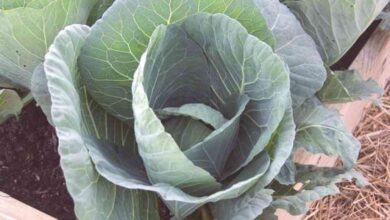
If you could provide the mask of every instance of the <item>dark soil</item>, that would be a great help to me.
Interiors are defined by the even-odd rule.
[[[34,102],[27,106],[19,117],[19,121],[15,118],[10,119],[0,126],[0,190],[18,200],[61,220],[71,220],[76,219],[73,210],[73,202],[66,188],[62,171],[59,165],[59,156],[57,150],[57,138],[54,129],[50,126],[40,108],[36,106]]]

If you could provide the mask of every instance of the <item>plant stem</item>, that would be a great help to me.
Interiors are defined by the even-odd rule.
[[[210,209],[208,205],[203,205],[203,206],[197,209],[197,210],[185,219],[189,220],[213,220],[213,217]]]
[[[33,99],[32,93],[30,91],[26,96],[22,98],[22,102],[24,107],[30,103]]]
[[[213,220],[213,218],[210,210],[208,206],[206,205],[205,205],[201,207],[200,210],[201,220]]]

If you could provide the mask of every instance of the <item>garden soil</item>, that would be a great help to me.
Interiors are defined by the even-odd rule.
[[[59,165],[59,156],[57,150],[58,141],[54,130],[47,121],[45,116],[40,109],[35,103],[30,103],[23,111],[18,120],[15,117],[10,119],[0,126],[0,190],[16,199],[50,215],[61,220],[75,220],[73,209],[73,202],[67,191],[62,171]]]

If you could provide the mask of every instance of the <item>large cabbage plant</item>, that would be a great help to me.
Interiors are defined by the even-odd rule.
[[[163,219],[159,210],[163,203],[167,206],[173,219],[272,219],[277,208],[285,209],[294,215],[306,212],[306,203],[338,192],[335,182],[356,179],[363,184],[363,178],[353,169],[360,147],[359,143],[345,127],[336,111],[326,107],[324,103],[352,101],[368,97],[373,93],[380,93],[381,89],[372,80],[364,81],[356,71],[331,71],[329,67],[342,57],[388,2],[384,0],[290,0],[282,1],[270,0],[116,0],[99,21],[90,27],[85,25],[70,25],[58,34],[45,57],[43,64],[34,70],[43,86],[33,90],[35,97],[50,96],[49,100],[37,99],[42,106],[49,106],[47,113],[57,131],[61,161],[68,189],[75,202],[75,211],[79,219]],[[294,163],[295,152],[301,148],[308,152],[339,156],[344,166],[337,168],[324,168]]]

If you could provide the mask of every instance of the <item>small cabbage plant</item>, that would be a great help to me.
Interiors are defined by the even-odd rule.
[[[158,211],[164,203],[169,209],[171,219],[272,219],[277,208],[284,209],[294,215],[305,213],[306,203],[339,192],[335,184],[339,181],[357,179],[361,185],[365,180],[353,168],[358,156],[360,144],[346,128],[336,111],[328,108],[323,104],[351,101],[369,97],[373,93],[382,93],[373,80],[364,81],[356,71],[331,71],[329,67],[341,58],[386,5],[388,0],[260,0],[117,0],[93,26],[71,25],[60,32],[50,47],[43,64],[34,70],[48,89],[33,89],[34,96],[41,97],[46,92],[50,100],[37,99],[42,106],[48,106],[48,115],[56,129],[59,140],[59,152],[68,190],[75,201],[75,211],[78,219],[165,219]],[[311,153],[339,156],[343,165],[338,168],[323,168],[295,163],[294,156],[299,148]]]

